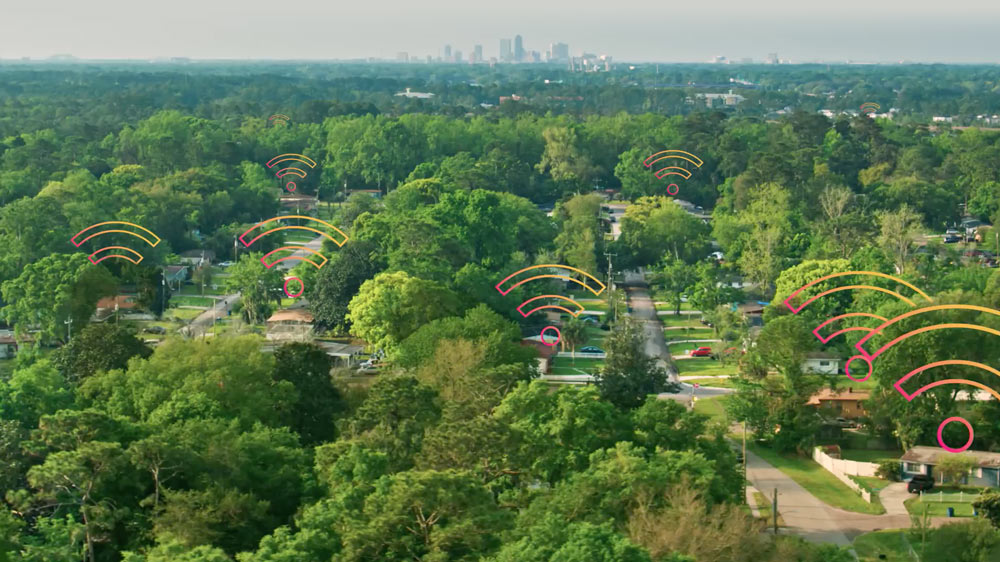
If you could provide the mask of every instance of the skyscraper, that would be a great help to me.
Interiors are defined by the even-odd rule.
[[[511,61],[513,57],[511,49],[511,39],[500,39],[500,60],[506,62]]]
[[[452,49],[450,45],[445,45],[444,48],[444,52],[443,57],[445,61],[450,61],[452,57]]]
[[[551,62],[569,62],[569,48],[567,44],[563,43],[550,44]]]
[[[483,62],[484,58],[483,57],[483,45],[475,45],[473,53],[473,60],[470,62],[477,63]]]
[[[523,62],[525,57],[525,49],[524,51],[522,36],[520,35],[516,35],[514,41],[514,51],[513,53],[515,62]]]

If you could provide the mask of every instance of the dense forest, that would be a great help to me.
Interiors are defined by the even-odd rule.
[[[814,273],[855,268],[897,274],[944,298],[1000,306],[1000,276],[929,238],[969,215],[987,224],[1000,222],[1000,132],[926,126],[930,114],[974,116],[998,110],[993,67],[662,66],[584,75],[553,68],[496,69],[448,66],[276,64],[108,65],[1,65],[0,82],[0,314],[23,344],[0,376],[0,558],[36,561],[271,561],[334,560],[645,561],[847,561],[847,550],[785,536],[770,539],[742,507],[744,479],[724,427],[674,401],[649,396],[672,389],[663,370],[644,354],[643,327],[613,304],[622,292],[608,290],[607,362],[595,385],[552,389],[538,378],[536,352],[521,339],[539,331],[513,307],[542,288],[500,295],[494,285],[508,273],[533,264],[565,263],[604,278],[642,267],[679,308],[682,297],[708,313],[732,342],[745,330],[725,314],[729,304],[745,298],[779,301]],[[325,243],[326,267],[295,266],[319,331],[382,351],[393,366],[360,385],[313,343],[294,343],[263,351],[258,330],[200,339],[171,334],[151,349],[126,321],[89,323],[98,301],[128,289],[142,308],[160,316],[172,297],[162,273],[185,250],[206,249],[227,260],[240,233],[281,211],[283,184],[264,163],[284,152],[308,155],[319,165],[298,182],[298,195],[317,196],[322,214],[351,236],[343,247]],[[758,437],[781,450],[808,450],[817,429],[803,414],[802,398],[825,383],[788,367],[814,345],[804,319],[771,310],[757,349],[740,361],[742,390],[730,409]],[[281,235],[236,252],[225,287],[243,298],[233,312],[249,327],[262,324],[278,306],[282,275],[260,265],[260,255],[282,245]],[[113,260],[94,265],[69,238],[92,224],[114,220],[140,224],[163,239],[137,264]],[[930,442],[939,414],[957,408],[953,396],[914,403],[887,397],[872,432],[909,444]],[[664,149],[682,149],[702,159],[674,200],[642,161]],[[686,102],[700,83],[726,84],[733,74],[758,84],[738,107],[714,110]],[[846,114],[830,120],[816,110],[852,108],[872,99],[902,110],[894,120]],[[615,240],[602,208],[609,196],[629,202]],[[432,100],[403,100],[393,95],[407,87],[438,93]],[[961,345],[989,362],[994,349],[972,338]],[[1000,431],[978,432],[979,447],[1000,448]],[[707,208],[710,224],[683,210],[677,199]],[[986,421],[998,407],[990,401],[979,410]],[[514,91],[527,101],[496,103]],[[747,281],[742,290],[728,288],[731,278]],[[547,99],[582,95],[581,103]]]

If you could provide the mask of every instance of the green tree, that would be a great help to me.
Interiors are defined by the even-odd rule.
[[[296,431],[306,445],[332,440],[336,435],[335,417],[346,410],[346,404],[338,389],[334,386],[330,375],[331,359],[317,344],[294,342],[283,345],[275,350],[274,370],[272,376],[274,380],[292,382],[297,393],[297,398],[291,412],[291,428]]]
[[[250,323],[258,324],[266,320],[274,310],[274,305],[280,301],[282,282],[282,275],[277,268],[267,268],[260,262],[261,254],[255,253],[241,255],[239,261],[227,270],[229,276],[226,280],[227,291],[240,293],[244,318]]]
[[[973,456],[966,454],[940,454],[936,460],[935,468],[942,477],[943,480],[947,480],[955,484],[960,484],[964,483],[969,473],[976,465],[976,461]]]
[[[554,514],[548,514],[539,521],[533,522],[528,528],[521,531],[525,536],[514,542],[507,542],[496,556],[485,559],[489,562],[533,562],[574,561],[613,562],[647,562],[651,560],[650,556],[645,550],[614,530],[610,522],[598,525],[586,522],[566,524],[562,517]],[[657,558],[669,562],[685,562],[677,558]]]
[[[404,272],[379,273],[362,284],[357,294],[349,303],[347,319],[353,324],[353,332],[377,348],[392,350],[421,326],[438,318],[454,315],[459,312],[459,297],[441,284],[411,276]]]
[[[697,281],[697,272],[696,267],[686,264],[682,261],[674,259],[666,262],[656,277],[655,281],[658,286],[668,293],[670,300],[675,306],[675,314],[679,315],[682,301],[682,296],[690,290]]]
[[[347,328],[345,317],[348,311],[348,304],[365,281],[375,276],[382,268],[375,245],[371,242],[352,240],[341,249],[331,263],[326,265],[317,275],[314,287],[309,288],[310,308],[318,325],[331,329]]]
[[[572,317],[562,326],[561,335],[561,344],[570,346],[572,353],[573,364],[575,365],[576,354],[575,353],[577,346],[585,344],[589,336],[587,325],[580,317]]]
[[[888,255],[892,256],[896,269],[896,273],[903,273],[906,269],[913,243],[920,234],[921,216],[914,211],[906,204],[895,211],[883,211],[878,215],[880,230],[878,240],[879,244]]]
[[[117,324],[104,323],[87,325],[67,344],[54,353],[53,362],[68,380],[79,381],[101,371],[126,368],[130,359],[134,357],[145,358],[151,355],[152,351],[128,329]]]
[[[116,286],[115,280],[103,266],[94,266],[83,253],[50,255],[26,266],[17,278],[4,282],[2,286],[3,299],[6,304],[0,312],[18,333],[25,333],[31,328],[39,327],[41,339],[46,342],[63,340],[63,335],[67,330],[65,323],[71,321],[82,330],[95,310],[96,304],[101,297],[114,294]]]
[[[551,127],[544,129],[545,148],[541,160],[536,166],[536,170],[542,173],[548,172],[555,182],[563,183],[572,188],[579,188],[587,185],[597,172],[589,157],[581,149],[576,130],[569,127]]]
[[[632,319],[617,322],[606,341],[607,357],[604,366],[599,374],[595,375],[595,383],[603,398],[623,409],[634,408],[644,403],[648,395],[678,390],[678,384],[668,382],[666,371],[658,365],[656,359],[645,354],[645,336],[640,325]]]

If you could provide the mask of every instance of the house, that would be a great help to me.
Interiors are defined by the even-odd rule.
[[[179,256],[181,263],[198,267],[207,264],[211,264],[215,258],[215,254],[212,250],[200,249],[196,249],[183,252]]]
[[[850,387],[845,391],[834,391],[826,387],[810,397],[806,404],[817,408],[818,412],[826,418],[835,418],[840,417],[850,420],[854,420],[863,417],[866,413],[861,402],[868,399],[870,395],[868,391],[854,391]]]
[[[541,342],[538,336],[521,338],[521,346],[530,347],[536,350],[538,354],[537,360],[538,364],[539,372],[544,374],[549,372],[551,365],[552,359],[558,352],[558,347],[546,345]]]
[[[136,300],[137,295],[118,295],[114,297],[106,297],[99,300],[96,305],[96,310],[92,320],[99,322],[103,322],[112,316],[119,310],[132,310],[138,307]]]
[[[429,99],[435,95],[434,93],[420,92],[415,92],[411,91],[411,88],[407,87],[404,92],[399,92],[394,95],[408,98]]]
[[[181,285],[187,278],[188,266],[172,265],[174,266],[166,266],[164,273],[165,280],[168,286],[169,287],[175,290],[179,290]]]
[[[750,327],[763,326],[763,311],[769,303],[760,301],[755,301],[737,305],[734,302],[733,310],[738,311]]]
[[[280,196],[280,203],[283,208],[293,209],[297,212],[308,211],[312,211],[316,209],[317,205],[317,199],[310,196],[306,196],[289,194]]]
[[[804,373],[821,374],[837,374],[840,370],[841,359],[839,355],[823,352],[809,352],[806,356],[802,363],[802,369]]]
[[[309,311],[303,308],[296,308],[292,309],[277,310],[267,321],[267,330],[266,339],[273,341],[311,341],[312,337],[314,317]]]
[[[0,359],[10,359],[15,357],[19,349],[19,345],[22,343],[28,343],[34,340],[28,337],[16,337],[11,330],[0,330]]]
[[[915,446],[908,450],[900,459],[904,479],[908,479],[918,474],[935,476],[934,467],[943,456],[953,454],[939,447]],[[1000,487],[1000,453],[970,450],[961,453],[970,456],[975,460],[976,464],[967,478],[966,483],[972,485],[995,487]],[[940,482],[942,478],[936,478]]]

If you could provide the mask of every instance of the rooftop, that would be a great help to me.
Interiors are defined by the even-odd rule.
[[[937,463],[939,458],[943,455],[952,454],[939,447],[919,446],[915,446],[908,450],[901,458],[902,461],[933,465]],[[963,454],[969,455],[975,459],[978,467],[987,468],[1000,468],[1000,453],[989,452],[985,451],[967,450]]]
[[[811,396],[806,405],[818,405],[823,401],[850,401],[865,400],[869,398],[870,394],[868,391],[855,391],[851,388],[848,388],[847,391],[834,391],[828,388],[824,388],[815,394]]]
[[[314,319],[312,314],[308,311],[299,307],[298,309],[285,309],[276,311],[267,321],[268,323],[289,322],[312,323]]]

